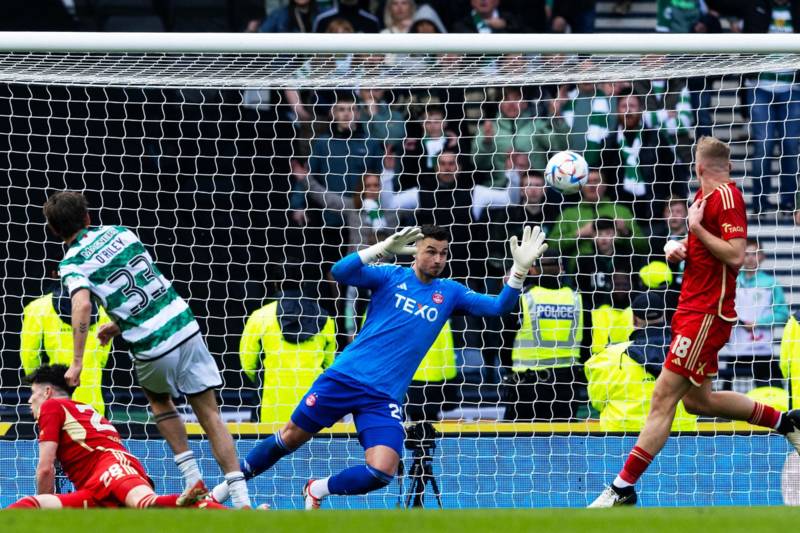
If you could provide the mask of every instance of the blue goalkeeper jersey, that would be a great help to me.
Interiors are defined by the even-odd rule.
[[[364,265],[358,253],[352,253],[336,263],[332,270],[333,278],[342,283],[372,290],[371,299],[363,328],[356,338],[335,360],[328,372],[343,374],[402,403],[407,389],[416,370],[451,314],[463,314],[486,316],[505,314],[513,309],[521,292],[506,285],[498,296],[479,294],[450,279],[436,279],[426,284],[419,280],[412,268],[393,265]]]

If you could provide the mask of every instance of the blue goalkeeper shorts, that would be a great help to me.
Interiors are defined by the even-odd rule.
[[[373,389],[339,372],[328,370],[316,379],[291,416],[292,422],[305,431],[315,434],[324,428],[330,427],[347,415],[352,413],[360,443],[365,450],[379,444],[394,449],[402,458],[405,433],[403,426],[403,411],[401,405],[389,396]]]

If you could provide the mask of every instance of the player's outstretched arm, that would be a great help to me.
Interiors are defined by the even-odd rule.
[[[83,359],[88,333],[90,323],[91,307],[90,294],[88,289],[79,289],[72,294],[71,301],[71,323],[73,330],[73,360],[65,376],[68,384],[75,387],[80,386],[80,376],[83,366]]]
[[[36,480],[37,494],[53,494],[55,491],[55,462],[58,443],[50,441],[39,442],[39,460],[36,471]]]
[[[381,269],[366,266],[390,255],[413,255],[416,251],[414,244],[423,237],[419,227],[409,227],[400,230],[388,238],[365,249],[350,254],[335,263],[331,271],[333,276],[337,281],[348,285],[367,288],[373,288],[382,282],[384,277]]]
[[[518,241],[517,236],[512,236],[509,240],[514,263],[507,283],[497,297],[470,291],[465,292],[458,308],[464,312],[477,316],[489,316],[500,315],[510,312],[516,304],[526,276],[534,262],[547,250],[548,246],[544,241],[545,237],[539,226],[525,226],[523,233],[522,240]]]

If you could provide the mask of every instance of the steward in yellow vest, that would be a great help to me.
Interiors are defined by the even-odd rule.
[[[414,375],[406,396],[406,416],[409,421],[437,420],[439,412],[447,409],[446,403],[457,401],[458,387],[453,381],[457,374],[457,363],[451,324],[449,320],[445,324],[421,363]]]
[[[787,382],[789,393],[789,408],[796,408],[800,403],[800,313],[795,313],[789,317],[788,321],[784,329],[780,349],[780,367],[783,375]]]
[[[599,353],[592,356],[586,363],[584,368],[588,384],[589,399],[593,407],[599,411],[601,428],[606,431],[640,431],[643,427],[648,414],[656,379],[660,373],[671,339],[665,323],[663,297],[652,292],[638,296],[634,301],[633,308],[635,328],[628,341],[612,344]],[[697,417],[688,413],[680,401],[672,427],[672,431],[695,431],[697,427]]]
[[[20,357],[25,375],[29,375],[43,364],[59,364],[70,366],[73,356],[73,330],[71,324],[71,301],[62,286],[55,290],[32,301],[24,307],[22,329],[20,339]],[[80,386],[73,392],[72,399],[91,405],[101,415],[105,415],[105,406],[101,391],[102,377],[102,369],[106,366],[111,348],[111,343],[101,346],[97,336],[97,328],[111,321],[104,310],[92,302],[89,331],[84,356],[84,364],[80,379]]]
[[[630,304],[631,283],[629,272],[615,272],[612,276],[613,282],[612,305],[603,305],[591,311],[591,353],[596,354],[604,350],[608,345],[627,341],[633,331],[633,316]]]
[[[505,377],[504,398],[507,403],[505,418],[513,420],[538,420],[569,419],[574,417],[577,406],[576,389],[580,372],[576,372],[583,335],[583,314],[580,294],[570,287],[561,285],[560,281],[562,272],[560,259],[550,253],[541,258],[539,266],[533,268],[534,285],[525,291],[520,298],[519,328],[513,340],[513,348],[511,352],[511,373]]]
[[[285,291],[278,300],[266,305],[256,311],[248,318],[240,341],[239,354],[242,369],[251,381],[257,384],[257,371],[263,364],[264,374],[260,421],[266,423],[282,423],[289,419],[297,404],[319,374],[333,362],[336,350],[335,323],[320,306],[317,301],[302,295],[300,291]]]

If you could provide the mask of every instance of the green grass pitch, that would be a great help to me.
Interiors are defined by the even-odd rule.
[[[490,532],[504,533],[575,532],[702,533],[744,531],[796,531],[800,510],[784,507],[717,507],[713,508],[624,508],[605,510],[563,509],[509,510],[446,510],[322,511],[310,513],[299,511],[253,511],[151,510],[147,511],[121,510],[0,511],[0,530],[4,532],[52,532],[64,531],[88,533],[168,533],[217,531],[229,533],[306,533],[432,533],[455,532],[459,533]]]

